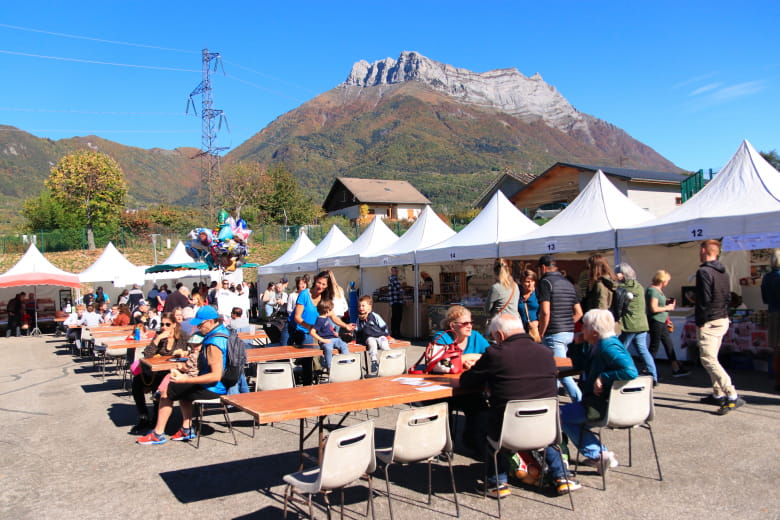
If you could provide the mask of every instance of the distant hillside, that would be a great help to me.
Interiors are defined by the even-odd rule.
[[[386,59],[370,65],[363,61],[356,63],[344,83],[285,114],[227,155],[228,160],[252,160],[266,163],[282,161],[291,169],[306,188],[317,194],[316,200],[321,200],[336,176],[395,178],[409,180],[437,205],[461,206],[470,202],[504,168],[538,174],[557,161],[673,171],[681,171],[670,162],[614,125],[577,111],[556,90],[536,75],[528,79],[513,68],[479,74],[436,62],[416,53],[404,52],[398,60]]]
[[[195,148],[181,148],[174,150],[152,149],[148,150],[126,146],[94,136],[78,137],[56,141],[37,137],[12,127],[0,125],[0,207],[18,208],[20,200],[38,195],[43,187],[43,181],[49,176],[51,167],[63,156],[79,149],[92,149],[107,153],[119,162],[128,180],[130,205],[143,205],[159,203],[193,205],[200,177],[200,161],[194,158],[200,151]]]

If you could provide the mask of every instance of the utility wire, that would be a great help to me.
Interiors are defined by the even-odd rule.
[[[157,46],[127,42],[110,40],[93,37],[84,36],[48,31],[5,24],[0,23],[0,27],[17,30],[70,38],[106,43],[152,49],[193,54],[200,54],[199,52],[195,51]]]
[[[74,62],[93,64],[116,66],[134,68],[157,70],[180,72],[200,73],[200,70],[183,69],[177,68],[153,66],[145,65],[127,64],[94,60],[90,60],[75,58],[71,58],[34,54],[4,50],[0,49],[1,54],[15,55],[22,56],[56,60]]]

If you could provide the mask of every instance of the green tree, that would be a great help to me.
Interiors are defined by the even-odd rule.
[[[25,230],[31,232],[43,230],[51,230],[61,228],[69,228],[78,227],[78,222],[63,208],[61,204],[54,199],[50,191],[44,188],[41,192],[38,197],[26,199],[23,204],[22,211],[22,216],[26,219]]]
[[[94,228],[106,228],[116,226],[124,207],[127,194],[127,186],[125,177],[118,163],[108,155],[99,152],[82,150],[65,156],[51,169],[51,173],[45,184],[52,194],[53,198],[68,212],[77,216],[80,222],[87,230],[88,246],[90,250],[95,250]]]
[[[773,150],[769,152],[759,152],[761,156],[769,162],[776,170],[780,171],[780,156],[776,150]]]
[[[215,198],[220,207],[224,208],[237,219],[241,218],[242,211],[245,207],[261,205],[264,197],[269,191],[269,176],[258,162],[240,162],[227,165],[221,172],[220,176],[216,178],[214,184]]]
[[[265,222],[271,222],[279,224],[296,225],[310,224],[323,213],[321,208],[313,203],[310,198],[305,195],[294,176],[287,170],[283,164],[278,164],[271,167],[268,171],[268,189],[260,202],[259,207]]]

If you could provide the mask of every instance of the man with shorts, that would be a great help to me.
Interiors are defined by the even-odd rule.
[[[199,371],[197,376],[188,376],[175,369],[171,371],[171,381],[167,390],[167,396],[160,399],[157,422],[153,431],[146,435],[137,439],[137,443],[143,445],[164,444],[168,439],[164,432],[167,422],[173,412],[173,402],[179,401],[182,415],[182,427],[169,439],[176,441],[187,441],[196,437],[192,426],[192,405],[194,400],[203,399],[214,399],[226,394],[227,389],[221,381],[227,360],[228,331],[221,323],[217,312],[212,306],[204,306],[199,309],[192,323],[204,338],[198,362]]]

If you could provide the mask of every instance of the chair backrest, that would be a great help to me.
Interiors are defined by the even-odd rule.
[[[392,456],[393,461],[403,463],[422,461],[438,455],[443,451],[448,451],[452,449],[452,444],[449,426],[448,407],[447,402],[443,402],[428,406],[404,410],[399,413],[396,424]]]
[[[500,443],[501,447],[514,451],[524,451],[544,448],[551,444],[560,441],[560,424],[557,397],[526,400],[516,400],[507,402],[503,418]]]
[[[89,329],[90,328],[83,327],[81,331],[81,340],[84,341],[90,340],[94,340],[94,338],[92,334]]]
[[[379,354],[379,364],[377,372],[377,377],[402,375],[406,372],[406,349],[396,349],[394,350],[382,350]]]
[[[261,391],[294,388],[294,379],[292,366],[288,363],[275,362],[273,363],[257,363],[256,391]]]
[[[319,479],[320,489],[327,490],[340,488],[356,480],[366,473],[373,473],[376,468],[374,433],[374,421],[368,421],[356,425],[338,429],[330,433],[325,445],[320,471]]]
[[[355,353],[342,354],[334,355],[332,359],[329,375],[329,382],[333,383],[338,382],[354,381],[362,378],[362,371],[360,354]]]
[[[652,391],[653,385],[652,376],[640,376],[632,380],[626,381],[614,381],[611,388],[606,419],[606,426],[612,428],[627,428],[642,424],[653,419],[654,411]]]

